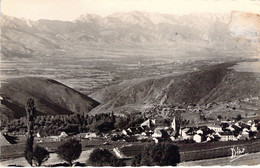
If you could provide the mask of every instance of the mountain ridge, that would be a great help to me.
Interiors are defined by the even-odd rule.
[[[158,78],[159,77],[145,80],[144,79],[136,82],[126,82],[119,84],[116,86],[111,86],[90,95],[93,98],[103,103],[98,107],[92,110],[91,113],[98,113],[102,111],[114,111],[119,110],[125,107],[132,106],[139,107],[154,104],[202,104],[200,105],[216,102],[228,102],[248,98],[251,96],[260,96],[260,86],[258,82],[257,74],[246,72],[238,72],[230,68],[238,62],[230,62],[212,66],[206,69],[195,72],[191,72],[176,76],[169,76]],[[128,111],[132,111],[129,108]]]
[[[99,105],[99,103],[91,98],[61,83],[51,79],[40,77],[22,77],[20,78],[14,78],[6,80],[2,85],[0,89],[0,95],[2,99],[1,104],[4,108],[12,111],[12,114],[5,114],[3,109],[1,111],[1,115],[8,116],[7,118],[18,118],[26,115],[24,105],[29,97],[34,99],[37,112],[38,115],[43,115],[50,114],[48,115],[67,114],[80,113],[82,114],[87,113],[95,107]]]

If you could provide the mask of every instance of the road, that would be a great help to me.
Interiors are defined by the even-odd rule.
[[[5,160],[7,161],[0,162],[0,167],[5,167],[9,165],[18,165],[27,167],[31,167],[30,166],[27,161],[26,161],[24,157],[20,157],[15,159],[9,160]],[[59,159],[57,154],[56,153],[52,153],[51,152],[50,157],[47,161],[48,162],[44,162],[42,166],[47,165],[55,164],[65,162]],[[86,151],[82,151],[80,158],[77,160],[75,161],[78,162],[85,163],[87,160],[92,150],[88,150]]]
[[[197,161],[183,162],[177,165],[180,166],[240,166],[244,165],[253,166],[260,165],[260,152],[257,153],[245,154],[240,156],[236,158],[231,159],[231,157],[227,157],[212,159],[201,160]]]

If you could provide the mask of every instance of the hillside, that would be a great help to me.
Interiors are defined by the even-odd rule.
[[[59,114],[87,113],[94,108],[100,104],[98,102],[79,92],[64,85],[54,80],[45,78],[35,77],[24,77],[22,78],[15,78],[6,80],[2,85],[0,89],[0,96],[2,97],[1,104],[1,118],[7,118],[11,119],[14,118],[18,118],[26,115],[26,110],[25,112],[24,106],[28,98],[34,98],[37,114],[50,114],[54,115]]]
[[[142,106],[152,104],[160,104],[191,103],[200,104],[216,102],[229,102],[235,100],[244,99],[250,97],[259,96],[260,85],[259,84],[257,74],[246,72],[236,72],[234,69],[228,69],[237,63],[233,62],[216,65],[200,71],[183,74],[184,75],[174,76],[159,77],[132,82],[124,82],[116,86],[112,86],[99,91],[91,95],[91,97],[103,103],[103,104],[92,111],[93,113],[108,110],[114,110],[112,111],[123,109],[127,111],[127,106]]]

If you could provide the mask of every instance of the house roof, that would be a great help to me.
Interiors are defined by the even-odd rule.
[[[235,125],[231,125],[232,128],[237,129],[241,129],[241,128]]]
[[[221,128],[223,128],[219,125],[215,125],[211,124],[213,125],[208,125],[208,127]]]
[[[189,127],[184,128],[180,129],[184,132],[187,132],[191,130],[191,128]]]

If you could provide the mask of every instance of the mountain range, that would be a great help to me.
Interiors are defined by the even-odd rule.
[[[231,35],[228,23],[231,15],[225,14],[198,13],[186,15],[172,15],[134,11],[127,13],[117,13],[104,17],[91,14],[83,15],[73,21],[43,20],[34,21],[26,19],[21,19],[9,16],[3,15],[1,19],[2,36],[2,57],[7,60],[18,59],[27,59],[31,57],[42,59],[48,57],[73,57],[77,56],[86,57],[93,55],[93,50],[101,49],[106,57],[112,54],[119,56],[123,56],[117,51],[120,49],[128,51],[131,48],[140,48],[151,53],[159,50],[168,51],[166,54],[176,56],[182,52],[187,57],[191,57],[199,53],[200,56],[212,57],[223,56],[242,56],[253,53],[251,43],[245,40],[238,40]],[[75,52],[75,48],[80,50],[80,52]]]

